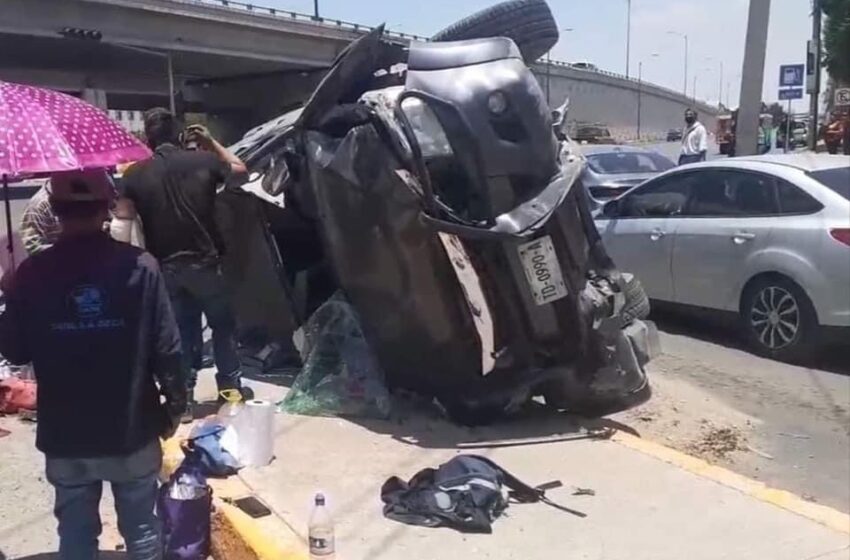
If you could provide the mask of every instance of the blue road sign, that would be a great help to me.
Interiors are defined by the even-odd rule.
[[[793,65],[780,65],[780,72],[779,87],[803,87],[805,74],[806,73],[804,64],[797,64]]]
[[[791,89],[787,89],[779,90],[779,100],[787,100],[802,99],[803,95],[803,91],[802,88],[793,88]]]

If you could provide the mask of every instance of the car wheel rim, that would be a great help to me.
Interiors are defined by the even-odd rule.
[[[777,350],[788,346],[794,342],[797,337],[800,328],[801,316],[799,306],[794,296],[786,289],[775,286],[771,286],[764,289],[757,294],[751,309],[750,323],[760,342],[766,347],[772,350]]]

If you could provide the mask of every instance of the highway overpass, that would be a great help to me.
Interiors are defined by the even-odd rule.
[[[370,27],[329,19],[315,20],[309,16],[228,0],[1,0],[0,5],[0,79],[46,86],[91,97],[117,109],[135,109],[167,104],[166,58],[125,48],[134,47],[165,52],[172,61],[181,106],[188,110],[208,113],[214,125],[231,137],[303,101],[342,48]],[[615,135],[626,138],[636,135],[638,99],[641,106],[641,134],[654,137],[682,124],[682,112],[692,102],[677,92],[607,73],[576,69],[563,64],[537,65],[535,70],[553,105],[559,105],[567,95],[571,98],[570,120],[608,123]],[[89,29],[102,34],[99,42],[61,37],[62,28]],[[401,48],[415,36],[391,33],[390,39]],[[703,119],[710,125],[716,109],[699,104]]]

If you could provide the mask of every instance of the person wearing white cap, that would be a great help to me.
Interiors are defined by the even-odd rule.
[[[182,368],[179,333],[164,281],[154,257],[131,245],[112,240],[104,230],[115,188],[104,170],[62,172],[51,176],[50,204],[62,227],[57,243],[27,259],[2,282],[7,299],[6,311],[0,318],[0,353],[13,364],[32,363],[38,385],[38,417],[36,445],[46,456],[46,479],[54,486],[61,560],[96,558],[100,531],[99,504],[104,480],[110,482],[115,501],[119,527],[131,560],[160,560],[162,555],[161,530],[155,512],[157,478],[163,458],[158,438],[172,435],[186,406],[185,374]]]

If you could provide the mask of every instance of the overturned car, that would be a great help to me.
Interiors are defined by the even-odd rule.
[[[437,399],[455,420],[465,423],[487,422],[539,395],[552,407],[597,417],[646,402],[651,393],[644,367],[658,347],[653,324],[644,321],[650,306],[637,280],[618,271],[604,249],[590,214],[587,194],[580,184],[581,158],[563,157],[544,95],[515,42],[506,37],[411,44],[408,51],[388,46],[380,28],[354,42],[341,54],[305,106],[249,132],[232,149],[245,160],[252,174],[242,190],[255,194],[231,205],[229,270],[238,288],[237,306],[243,325],[261,327],[285,339],[330,295],[340,289],[356,310],[391,389],[406,389]]]

